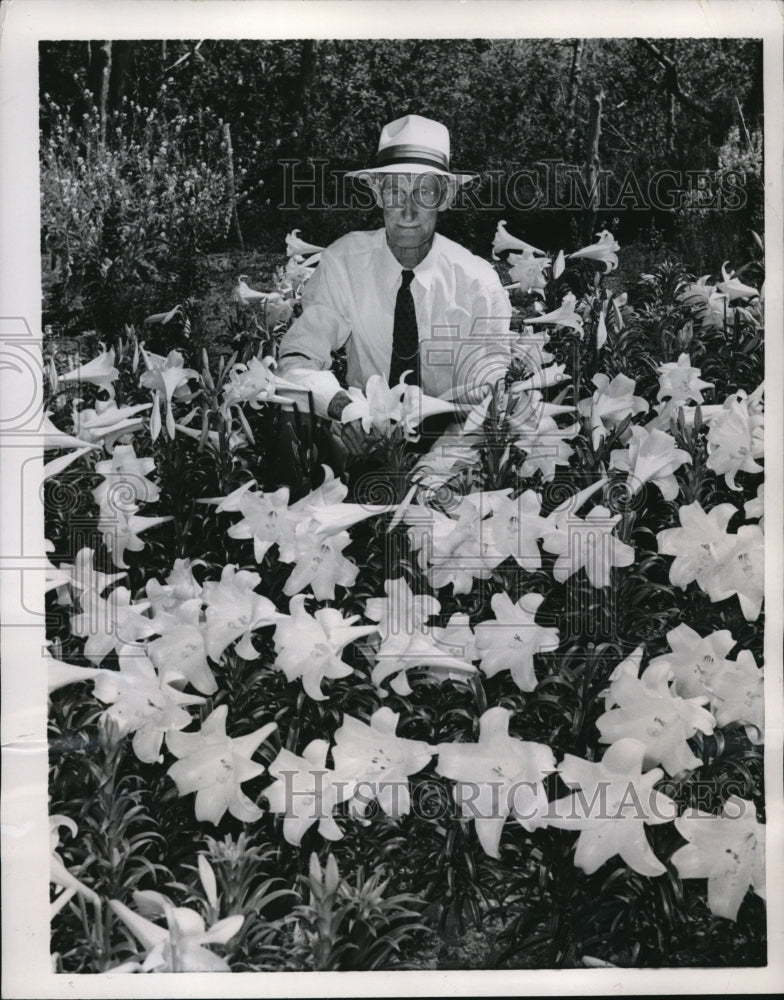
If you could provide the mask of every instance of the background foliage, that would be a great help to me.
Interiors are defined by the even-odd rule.
[[[741,171],[746,205],[728,213],[705,201],[670,210],[640,206],[634,196],[596,219],[625,244],[638,246],[640,269],[649,269],[667,249],[699,273],[716,268],[716,261],[748,254],[747,229],[762,230],[762,44],[754,39],[658,39],[656,54],[637,39],[539,39],[49,42],[41,44],[42,231],[47,321],[62,325],[78,314],[79,322],[113,334],[120,328],[107,303],[120,301],[132,320],[164,306],[168,295],[204,294],[203,254],[233,246],[268,251],[296,226],[324,245],[350,229],[376,226],[380,219],[359,210],[277,209],[284,196],[282,160],[325,160],[328,174],[371,163],[382,124],[406,113],[420,113],[445,122],[450,128],[454,166],[483,174],[479,196],[487,204],[492,170],[506,177],[549,159],[581,168],[585,163],[591,100],[600,88],[604,93],[599,165],[612,173],[614,194],[631,171],[646,194],[649,179],[659,171]],[[442,231],[480,253],[502,217],[545,251],[576,241],[583,213],[564,204],[563,182],[556,203],[521,213],[499,208],[447,212]],[[237,222],[233,227],[226,127],[232,145]],[[117,212],[130,198],[136,209],[131,213]],[[626,265],[639,263],[629,252]]]

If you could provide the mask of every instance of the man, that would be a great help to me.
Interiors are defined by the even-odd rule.
[[[281,339],[278,374],[311,389],[317,414],[340,422],[351,401],[330,371],[332,352],[346,345],[348,383],[364,390],[369,376],[384,373],[391,386],[404,377],[428,394],[468,405],[477,401],[505,374],[509,359],[510,302],[490,264],[435,231],[439,215],[451,205],[459,186],[469,181],[472,175],[449,170],[449,133],[444,125],[417,115],[408,115],[385,126],[380,137],[376,166],[349,174],[369,183],[383,212],[384,229],[349,233],[328,247],[303,294],[303,313]],[[374,448],[372,436],[364,433],[359,419],[342,420],[341,435],[351,456],[365,455]]]

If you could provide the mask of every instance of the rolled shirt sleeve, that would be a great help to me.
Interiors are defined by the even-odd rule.
[[[302,295],[303,312],[284,335],[280,343],[278,372],[282,376],[295,369],[308,368],[321,371],[329,369],[333,352],[343,346],[351,332],[351,324],[342,300],[343,278],[338,262],[328,248],[323,254],[314,274],[305,285]]]

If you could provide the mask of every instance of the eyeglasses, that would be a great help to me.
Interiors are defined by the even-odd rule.
[[[407,199],[411,198],[417,207],[428,209],[435,209],[441,206],[448,193],[448,188],[437,176],[427,175],[411,179],[398,175],[389,175],[375,185],[376,194],[381,207],[386,208],[402,207]]]

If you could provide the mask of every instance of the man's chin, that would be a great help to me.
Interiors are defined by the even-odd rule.
[[[427,235],[420,229],[412,230],[397,230],[393,233],[388,233],[388,240],[391,244],[404,249],[414,249],[426,243],[432,237]]]

